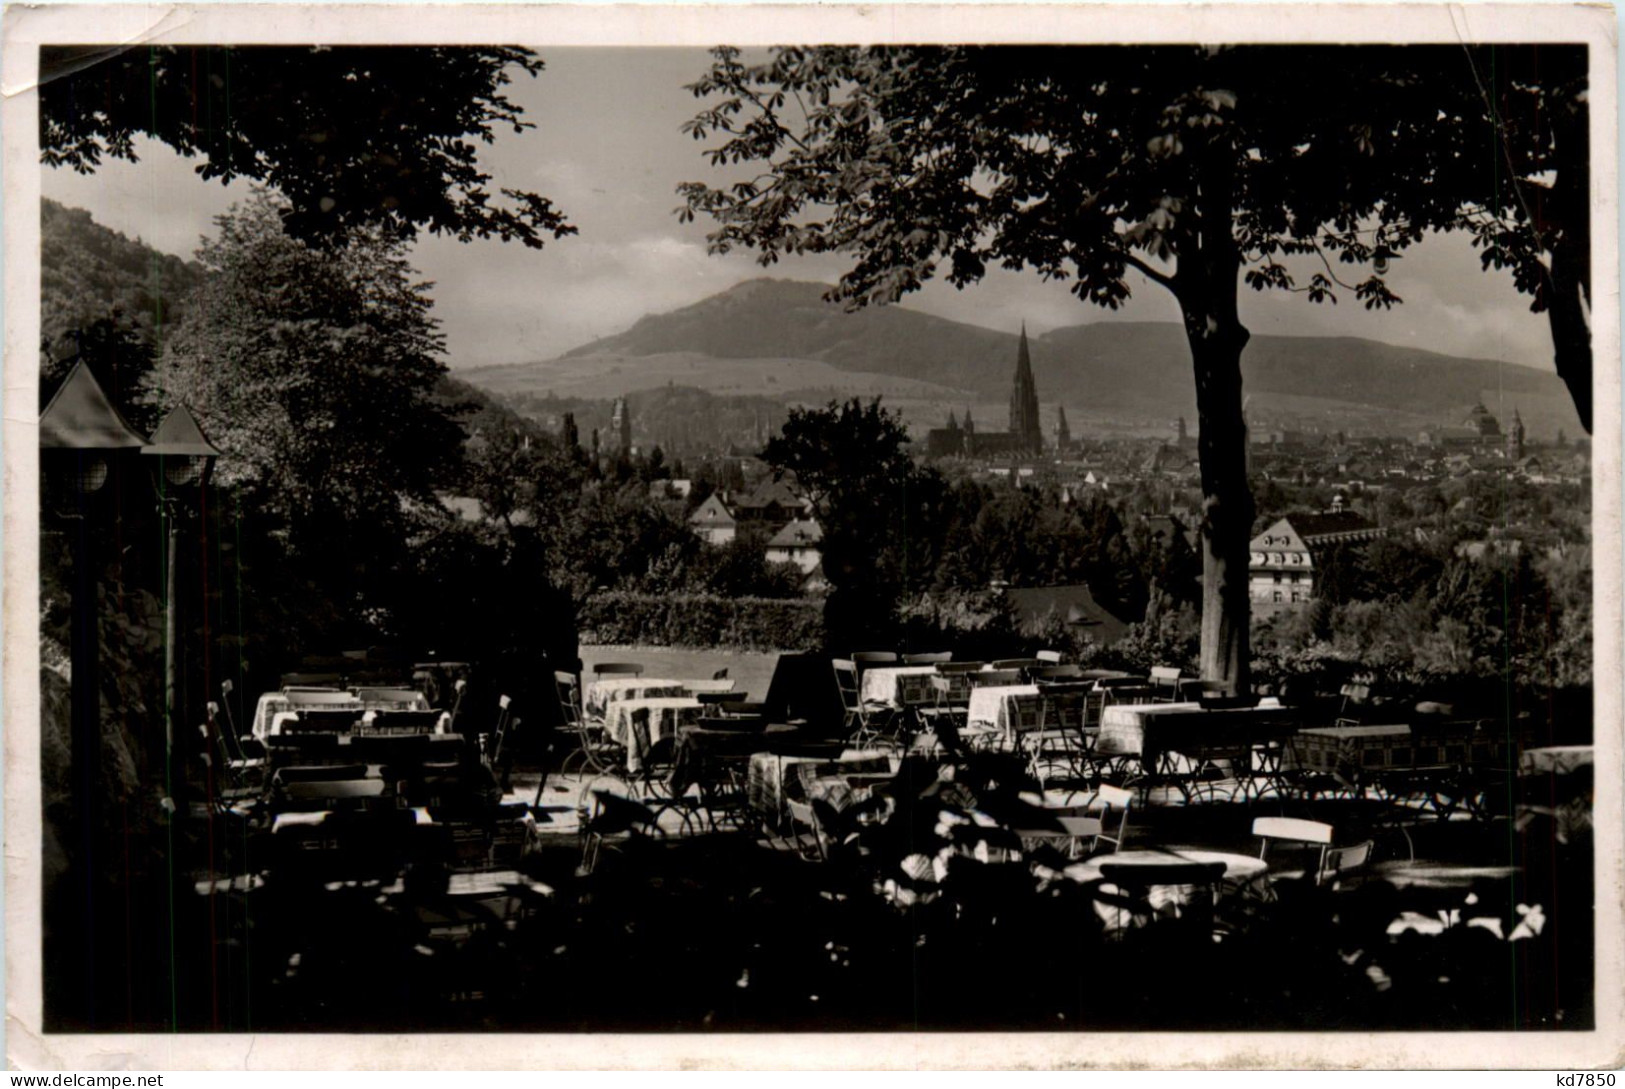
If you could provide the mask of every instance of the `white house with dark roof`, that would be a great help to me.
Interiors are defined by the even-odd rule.
[[[702,539],[715,546],[730,543],[738,533],[738,523],[718,494],[712,493],[689,516],[688,525]]]
[[[1325,548],[1338,543],[1364,543],[1382,535],[1383,530],[1360,514],[1338,508],[1328,511],[1282,517],[1252,540],[1250,547],[1249,591],[1252,610],[1255,616],[1270,617],[1310,601],[1314,593],[1317,556],[1323,558]]]
[[[799,519],[787,524],[770,538],[766,546],[766,557],[769,562],[780,563],[792,563],[805,573],[810,573],[821,564],[822,529],[815,520]]]

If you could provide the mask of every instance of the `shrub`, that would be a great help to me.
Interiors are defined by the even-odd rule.
[[[905,601],[899,611],[903,639],[907,646],[927,650],[951,650],[960,660],[987,660],[1015,656],[1030,648],[1035,641],[1021,633],[1005,599],[1001,595],[988,591],[944,591],[923,594]]]
[[[702,647],[725,647],[737,649],[795,651],[817,648],[822,640],[822,602],[815,599],[774,599],[755,597],[728,597],[712,594],[653,594],[630,591],[602,591],[588,597],[580,607],[579,624],[582,640],[589,643]]]

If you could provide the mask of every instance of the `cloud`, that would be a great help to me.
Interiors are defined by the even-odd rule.
[[[713,258],[705,252],[705,223],[681,225],[673,214],[677,182],[708,174],[700,146],[679,131],[696,106],[682,87],[706,68],[704,51],[668,49],[547,49],[542,77],[515,81],[513,96],[537,127],[481,147],[480,162],[499,185],[536,189],[554,200],[580,232],[535,250],[489,240],[463,244],[426,235],[414,248],[413,261],[436,285],[434,296],[454,367],[547,358],[628,327],[643,315],[688,305],[749,277],[764,275],[833,282],[850,263],[840,256],[788,259],[763,269],[748,252]],[[1398,260],[1389,281],[1406,302],[1390,312],[1368,312],[1347,292],[1337,306],[1310,304],[1301,296],[1241,289],[1242,320],[1257,334],[1361,336],[1458,355],[1477,355],[1549,368],[1550,336],[1543,316],[1531,314],[1505,272],[1483,272],[1464,237],[1431,237]],[[192,163],[144,140],[139,164],[109,162],[91,176],[44,169],[44,194],[91,211],[99,222],[172,253],[190,256],[216,216],[247,190],[198,180]],[[982,283],[962,291],[937,280],[906,300],[905,306],[953,319],[1013,332],[1025,321],[1035,335],[1062,326],[1101,321],[1179,321],[1179,311],[1168,291],[1134,276],[1129,304],[1111,313],[1070,296],[1067,283],[1045,283],[1032,273],[993,269]]]

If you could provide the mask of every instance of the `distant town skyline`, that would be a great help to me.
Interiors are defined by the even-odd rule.
[[[537,48],[547,69],[534,80],[520,74],[508,91],[536,129],[501,133],[480,155],[495,185],[537,190],[554,200],[581,232],[536,251],[494,241],[461,242],[425,235],[412,248],[413,265],[430,281],[452,368],[544,360],[625,329],[643,315],[681,308],[757,275],[832,283],[849,264],[840,255],[787,259],[764,269],[749,253],[706,255],[707,222],[678,223],[676,185],[683,180],[716,180],[699,143],[679,131],[698,103],[683,87],[706,70],[706,51],[692,48]],[[1297,296],[1242,290],[1242,319],[1255,334],[1362,337],[1459,356],[1499,359],[1551,371],[1550,330],[1505,272],[1483,271],[1465,236],[1440,236],[1413,248],[1397,261],[1388,282],[1406,302],[1390,312],[1367,312],[1347,292],[1338,306],[1312,304]],[[42,167],[42,195],[90,211],[99,223],[173,254],[190,258],[218,215],[248,194],[246,185],[202,182],[189,162],[160,145],[143,141],[138,164],[108,160],[89,176]],[[1014,334],[1024,321],[1032,335],[1095,321],[1178,321],[1178,311],[1168,293],[1142,280],[1125,308],[1112,313],[1077,301],[1064,283],[1045,283],[1032,271],[993,270],[983,283],[960,291],[938,280],[903,301],[908,308]]]

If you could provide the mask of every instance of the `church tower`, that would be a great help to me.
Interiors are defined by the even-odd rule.
[[[1064,451],[1071,445],[1071,435],[1063,405],[1057,405],[1057,423],[1055,431],[1057,451]]]
[[[1023,323],[1020,336],[1015,373],[1010,403],[1010,421],[1009,430],[1018,448],[1025,452],[1037,453],[1043,446],[1036,389],[1032,372],[1027,334]]]
[[[1515,409],[1512,424],[1507,437],[1507,456],[1514,461],[1519,461],[1524,457],[1526,432],[1520,413]]]
[[[617,443],[617,455],[628,456],[631,451],[631,424],[629,407],[624,397],[618,397],[614,403],[612,414],[611,427]]]

